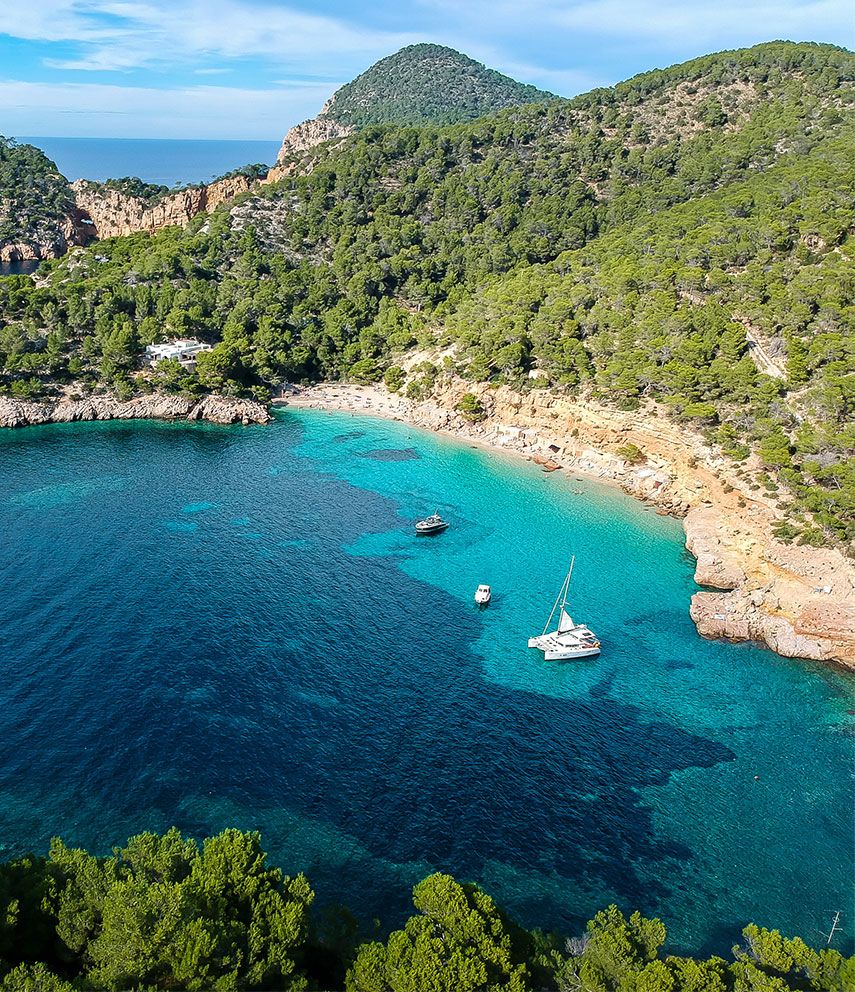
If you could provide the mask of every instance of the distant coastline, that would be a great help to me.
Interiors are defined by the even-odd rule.
[[[123,400],[107,395],[74,396],[68,395],[56,400],[44,401],[23,401],[0,396],[0,428],[12,429],[55,423],[139,419],[205,421],[224,425],[237,424],[266,424],[272,419],[265,404],[247,399],[212,395],[194,396],[158,393],[153,393]]]

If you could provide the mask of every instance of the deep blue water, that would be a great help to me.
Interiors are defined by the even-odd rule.
[[[656,516],[617,492],[389,423],[340,415],[287,412],[268,428],[141,424],[60,425],[0,435],[0,659],[0,839],[4,855],[46,848],[52,834],[105,852],[135,831],[174,825],[201,836],[230,825],[260,829],[273,859],[288,871],[306,870],[323,901],[342,898],[363,916],[394,924],[407,912],[409,886],[435,867],[478,881],[524,922],[578,931],[586,918],[611,901],[665,918],[674,947],[726,951],[749,919],[815,940],[837,907],[852,921],[852,682],[829,668],[782,659],[765,650],[701,641],[687,616],[692,571],[677,522]],[[606,646],[600,659],[551,665],[524,645],[545,619],[572,550],[577,554],[572,611],[597,631]],[[436,508],[452,521],[451,529],[436,539],[415,539],[411,521]],[[479,613],[471,597],[480,581],[493,584],[494,604]]]
[[[275,161],[281,140],[259,141],[233,140],[134,139],[56,137],[18,137],[20,143],[30,143],[42,149],[48,157],[55,161],[61,173],[71,181],[82,178],[99,181],[130,176],[138,177],[149,183],[171,186],[177,184],[199,183],[208,181],[241,166],[258,163],[271,164]]]

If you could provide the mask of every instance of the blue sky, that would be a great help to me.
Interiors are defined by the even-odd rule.
[[[825,41],[855,48],[855,6],[851,0],[447,0],[314,0],[0,0],[0,133],[8,135],[278,139],[290,125],[314,115],[332,92],[373,62],[407,44],[425,40],[450,45],[518,79],[566,96],[615,82],[649,68],[672,64],[704,53],[779,38]]]

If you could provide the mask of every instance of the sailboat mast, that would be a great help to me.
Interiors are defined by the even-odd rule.
[[[575,556],[572,556],[569,570],[566,576],[552,609],[547,620],[542,633],[546,634],[549,629],[554,616],[559,607],[563,610],[566,604],[570,580],[572,573]],[[560,624],[561,615],[559,612],[559,626]]]
[[[561,605],[562,611],[564,611],[566,607],[566,603],[569,592],[569,586],[575,561],[575,554],[571,558],[570,566],[567,574],[563,588],[563,597]]]

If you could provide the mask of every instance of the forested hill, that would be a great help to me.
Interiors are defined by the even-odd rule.
[[[42,257],[46,254],[56,255],[64,252],[69,245],[81,240],[76,224],[73,195],[68,183],[56,166],[41,150],[31,145],[17,143],[0,135],[0,260]]]
[[[335,93],[324,110],[324,116],[343,124],[360,127],[371,124],[446,124],[475,119],[510,106],[554,99],[552,94],[518,82],[450,48],[434,44],[417,44],[405,48],[379,61]]]
[[[50,390],[64,376],[107,385],[123,394],[148,387],[264,394],[284,380],[382,377],[413,396],[426,395],[444,372],[530,389],[533,383],[630,408],[652,403],[705,433],[722,454],[745,464],[756,484],[776,495],[788,518],[780,536],[819,543],[855,537],[853,322],[854,171],[853,53],[827,45],[776,42],[705,57],[570,100],[522,106],[453,127],[369,126],[339,144],[313,149],[308,167],[182,231],[118,239],[46,267],[37,284],[20,278],[0,284],[2,387],[18,396]],[[152,377],[137,372],[141,345],[174,334],[192,334],[216,344],[192,376],[166,365]],[[445,353],[445,360],[402,377],[399,354],[416,344]],[[752,357],[759,343],[767,360],[762,373]]]

